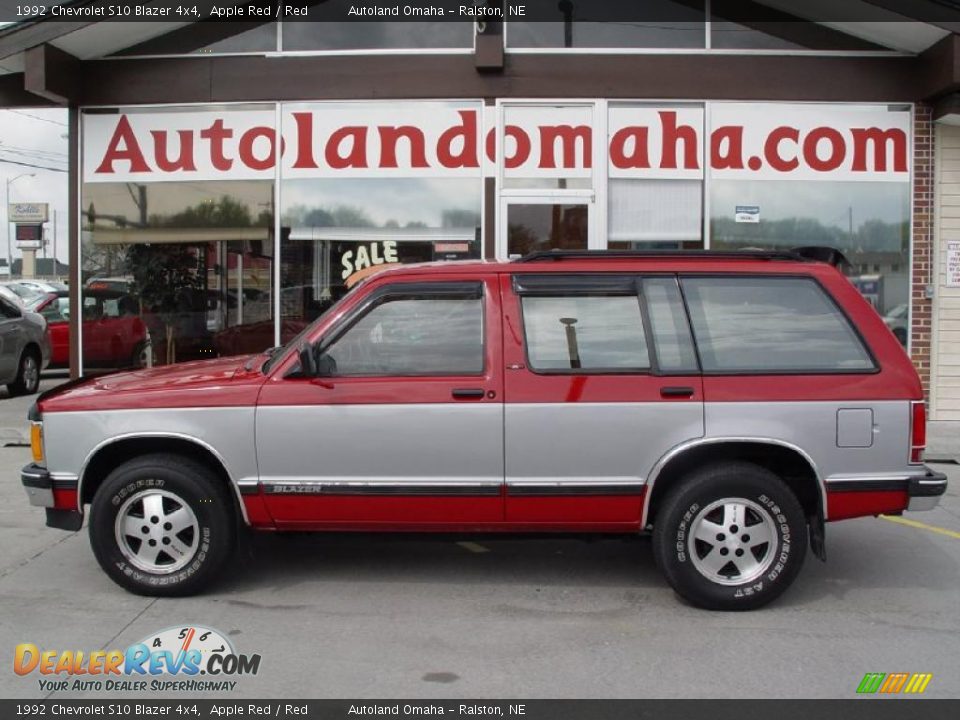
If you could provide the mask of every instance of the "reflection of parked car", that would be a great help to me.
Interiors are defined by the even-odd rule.
[[[40,372],[49,362],[51,353],[50,343],[45,320],[39,315],[24,309],[8,299],[0,295],[0,383],[7,384],[10,394],[32,394],[38,390],[40,378]]]
[[[149,335],[145,324],[138,316],[137,301],[129,294],[109,290],[93,291],[85,288],[82,331],[84,356],[84,366],[92,368],[144,367],[149,349]],[[52,348],[51,367],[69,367],[70,336],[69,331],[70,303],[68,291],[48,293],[32,304],[32,309],[44,316],[47,320]]]
[[[59,292],[68,290],[67,285],[63,283],[54,281],[49,282],[29,279],[20,279],[17,283],[38,293]]]
[[[89,280],[85,287],[86,290],[99,291],[106,290],[116,292],[131,292],[133,285],[133,279],[128,277],[96,277]]]
[[[13,299],[18,305],[26,307],[34,300],[42,294],[42,292],[25,284],[18,281],[9,281],[0,283],[0,294],[9,299]]]
[[[901,304],[896,306],[883,317],[884,322],[902,344],[902,345],[907,346],[907,329],[909,312],[909,308],[908,304]]]

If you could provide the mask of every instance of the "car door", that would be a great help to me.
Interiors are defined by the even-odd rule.
[[[378,281],[360,291],[364,296],[313,340],[323,377],[304,378],[289,372],[275,374],[262,388],[256,415],[256,438],[261,490],[269,511],[279,526],[349,527],[445,527],[455,529],[503,521],[503,422],[499,292],[495,279],[478,280],[445,275],[438,279]]]
[[[504,311],[506,519],[509,523],[569,527],[634,527],[640,521],[647,477],[657,461],[672,448],[704,434],[702,381],[676,277],[672,275],[643,278],[630,274],[601,274],[521,273],[501,280]]]

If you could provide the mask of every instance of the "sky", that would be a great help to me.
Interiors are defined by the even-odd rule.
[[[65,263],[68,256],[67,233],[68,184],[67,179],[67,111],[63,109],[30,109],[0,110],[0,179],[4,180],[0,188],[0,217],[4,229],[0,243],[0,257],[7,257],[7,234],[13,227],[7,223],[6,188],[9,181],[9,202],[45,202],[49,204],[51,221],[47,225],[48,233],[53,236],[53,212],[57,211],[57,257]],[[13,258],[21,257],[20,252],[14,247]],[[52,245],[47,250],[47,257],[52,257]],[[37,257],[44,257],[41,251]],[[62,172],[46,168],[56,168]]]

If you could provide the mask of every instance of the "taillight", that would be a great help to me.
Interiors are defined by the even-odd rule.
[[[926,422],[925,403],[922,401],[913,401],[911,409],[911,435],[910,462],[917,464],[922,463],[923,459],[923,455],[926,443]]]

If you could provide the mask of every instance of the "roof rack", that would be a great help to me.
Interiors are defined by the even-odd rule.
[[[806,246],[783,251],[751,249],[737,250],[704,250],[700,249],[682,250],[552,250],[536,251],[512,261],[518,263],[544,262],[576,259],[676,258],[683,257],[733,259],[778,260],[800,262],[820,261],[838,267],[849,266],[849,262],[839,250],[824,246]]]

